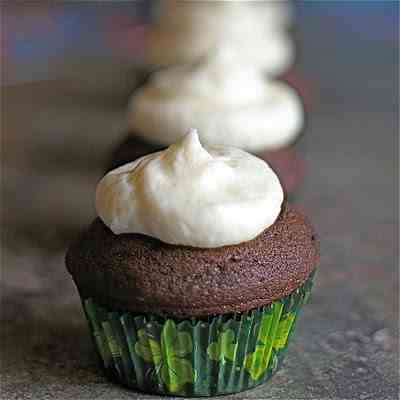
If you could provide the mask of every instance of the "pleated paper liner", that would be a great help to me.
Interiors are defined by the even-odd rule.
[[[289,295],[269,305],[257,308],[243,313],[179,320],[150,315],[140,315],[136,313],[107,310],[90,299],[84,299],[83,304],[97,351],[107,373],[126,386],[146,392],[182,396],[207,396],[234,393],[252,388],[268,380],[276,371],[281,363],[301,307],[308,299],[312,286],[314,271],[304,284]]]

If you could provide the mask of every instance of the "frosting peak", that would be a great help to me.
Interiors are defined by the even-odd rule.
[[[162,159],[163,163],[167,168],[170,167],[176,175],[185,174],[187,171],[212,161],[212,156],[201,145],[198,135],[197,130],[193,129],[177,143],[172,145],[163,152]],[[188,169],[185,170],[181,168],[184,164]]]
[[[130,233],[139,233],[158,238],[166,243],[206,248],[238,244],[252,239],[273,224],[280,212],[283,199],[283,190],[276,175],[265,162],[241,150],[230,148],[204,148],[200,143],[198,133],[192,129],[187,135],[166,150],[148,155],[114,170],[110,172],[99,182],[96,193],[96,205],[97,213],[103,221],[115,234]]]

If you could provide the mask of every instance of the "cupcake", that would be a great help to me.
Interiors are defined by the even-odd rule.
[[[154,23],[147,28],[145,41],[144,64],[147,76],[148,72],[167,66],[191,63],[208,54],[217,44],[228,41],[235,44],[241,48],[242,55],[265,72],[267,76],[281,77],[298,91],[304,99],[306,107],[310,107],[312,102],[309,84],[304,78],[302,73],[294,66],[296,49],[294,37],[296,36],[293,28],[294,14],[290,1],[211,2],[199,1],[166,1],[161,2]]]
[[[162,151],[148,155],[110,172],[99,182],[96,193],[96,208],[99,216],[82,236],[67,252],[66,265],[77,286],[93,339],[103,367],[114,379],[129,387],[146,392],[190,397],[234,393],[254,387],[268,380],[281,364],[300,309],[309,297],[314,273],[319,259],[319,251],[314,231],[305,217],[285,202],[282,188],[276,175],[264,161],[239,149],[202,146],[196,131],[192,131],[177,143]]]
[[[283,82],[266,78],[258,68],[242,58],[238,49],[226,44],[218,47],[208,56],[191,65],[172,67],[154,73],[147,83],[133,93],[128,109],[129,137],[114,151],[110,168],[114,168],[152,151],[159,150],[177,141],[182,134],[193,126],[198,126],[202,142],[208,145],[217,145],[237,147],[253,153],[269,162],[281,179],[286,191],[292,192],[302,180],[304,171],[303,162],[291,146],[303,130],[304,112],[300,98],[294,90]]]
[[[192,63],[209,53],[217,44],[227,41],[234,43],[241,48],[243,57],[270,75],[277,76],[285,72],[292,64],[294,60],[294,45],[289,33],[289,28],[292,18],[291,10],[287,2],[243,2],[163,1],[160,6],[159,17],[147,33],[145,61],[152,69],[174,65]]]

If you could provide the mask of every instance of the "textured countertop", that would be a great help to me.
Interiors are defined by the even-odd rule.
[[[284,365],[270,383],[234,397],[281,399],[392,399],[398,398],[398,189],[398,82],[395,78],[397,55],[394,41],[381,41],[348,34],[352,30],[338,25],[323,41],[315,34],[322,31],[331,19],[317,20],[311,16],[304,22],[303,37],[302,70],[311,83],[314,102],[306,134],[298,145],[307,160],[308,176],[304,186],[295,201],[312,219],[320,235],[322,258],[313,297],[300,319]],[[119,80],[100,89],[83,81],[61,80],[3,88],[3,152],[2,286],[1,291],[2,303],[0,333],[1,357],[1,397],[7,399],[127,399],[154,397],[129,391],[107,381],[98,368],[76,291],[64,267],[63,259],[67,243],[94,217],[93,193],[111,146],[123,138],[123,106],[131,89],[120,82],[133,82],[132,71],[119,69]]]

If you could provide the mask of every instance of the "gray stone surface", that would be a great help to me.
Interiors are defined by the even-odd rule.
[[[333,27],[330,36],[317,37],[331,21],[311,18],[303,20],[303,70],[312,80],[315,99],[306,135],[298,145],[308,161],[308,177],[295,202],[312,218],[320,234],[322,249],[321,267],[311,303],[305,308],[282,370],[267,384],[248,392],[230,397],[281,399],[398,399],[399,356],[398,344],[398,81],[395,75],[397,55],[394,41],[380,43],[346,35]],[[107,381],[98,368],[76,292],[63,264],[65,247],[78,230],[87,224],[94,215],[93,192],[111,146],[122,137],[122,105],[126,100],[125,90],[99,100],[78,83],[59,81],[4,89],[2,108],[3,151],[2,160],[3,173],[2,268],[0,344],[1,348],[1,397],[5,399],[128,399],[153,397],[133,392]]]

